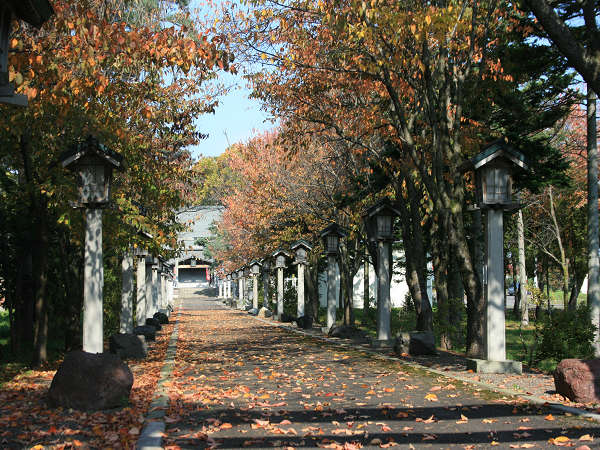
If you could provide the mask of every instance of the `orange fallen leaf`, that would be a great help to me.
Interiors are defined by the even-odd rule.
[[[553,415],[552,414],[549,414],[543,418],[546,420],[549,421],[554,421],[555,419]]]
[[[429,401],[438,401],[438,399],[437,395],[430,393],[426,395],[425,394],[425,399]]]

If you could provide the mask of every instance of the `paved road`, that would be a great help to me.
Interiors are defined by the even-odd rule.
[[[356,351],[350,351],[297,335],[257,320],[242,312],[225,309],[213,297],[196,297],[183,300],[175,370],[169,387],[171,402],[167,417],[166,444],[189,448],[274,448],[377,448],[395,445],[434,448],[546,448],[556,442],[595,447],[600,439],[598,424],[529,405],[397,363],[380,360]],[[595,437],[595,441],[577,440],[586,434]]]

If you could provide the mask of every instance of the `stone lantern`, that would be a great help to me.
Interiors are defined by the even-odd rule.
[[[22,20],[39,29],[45,21],[52,15],[54,11],[48,0],[4,0],[0,5],[0,103],[11,104],[19,106],[28,106],[27,95],[17,94],[14,93],[14,83],[9,82],[8,62],[9,44],[9,40],[12,18]]]
[[[369,241],[374,243],[377,247],[377,274],[378,284],[377,307],[377,338],[376,345],[388,345],[391,341],[391,304],[390,293],[391,271],[391,245],[394,239],[394,232],[393,227],[394,219],[401,213],[391,205],[390,201],[386,198],[367,209],[363,215],[363,218]]]
[[[259,276],[262,264],[256,260],[250,263],[250,270],[252,275],[253,283],[253,309],[258,310],[258,276]]]
[[[78,206],[85,208],[86,223],[85,240],[83,334],[83,350],[92,353],[103,353],[103,309],[102,305],[103,277],[102,242],[102,208],[107,206],[110,198],[110,188],[113,169],[123,169],[123,157],[98,142],[94,137],[88,137],[85,141],[77,143],[61,155],[60,159],[62,166],[76,172],[78,180],[79,201]]]
[[[281,321],[284,309],[284,270],[287,266],[287,261],[291,256],[285,251],[281,249],[277,249],[272,255],[275,261],[275,267],[277,270],[277,306],[276,315],[278,320]]]
[[[312,245],[308,242],[302,239],[291,245],[291,249],[295,255],[295,263],[297,266],[298,281],[297,292],[297,317],[304,317],[305,315],[304,274],[308,258],[307,259],[308,254],[312,249]]]
[[[513,200],[512,177],[517,170],[528,170],[524,155],[507,144],[506,140],[499,140],[485,147],[482,152],[471,159],[464,167],[475,171],[477,207],[481,208],[487,215],[486,238],[486,269],[487,279],[483,281],[486,300],[486,314],[484,344],[484,360],[473,360],[469,363],[473,369],[479,372],[508,373],[521,373],[522,367],[520,362],[506,360],[505,333],[504,286],[503,215],[504,211],[511,211],[519,208],[519,203]]]
[[[328,258],[327,299],[327,330],[331,329],[335,323],[337,306],[336,303],[336,289],[339,284],[339,272],[335,270],[336,260],[339,250],[339,240],[348,234],[345,230],[335,223],[332,223],[323,230],[320,235],[323,241],[324,251]]]

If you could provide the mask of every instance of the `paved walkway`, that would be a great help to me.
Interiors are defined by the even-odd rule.
[[[412,447],[445,448],[545,448],[556,445],[596,447],[600,441],[598,423],[529,404],[519,399],[491,392],[396,362],[381,360],[359,351],[345,349],[293,333],[258,320],[243,312],[226,309],[214,298],[198,297],[183,300],[174,370],[171,380],[165,383],[171,402],[166,417],[165,445],[186,448],[351,448]]]

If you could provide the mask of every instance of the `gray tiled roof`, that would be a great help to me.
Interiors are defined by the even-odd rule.
[[[210,228],[216,222],[220,221],[225,207],[219,206],[193,206],[181,210],[177,212],[177,221],[188,226],[187,230],[179,233],[178,240],[182,242],[187,251],[178,258],[180,261],[189,257],[194,256],[199,259],[209,260],[204,255],[202,249],[196,246],[194,249],[194,242],[199,238],[211,236]]]

